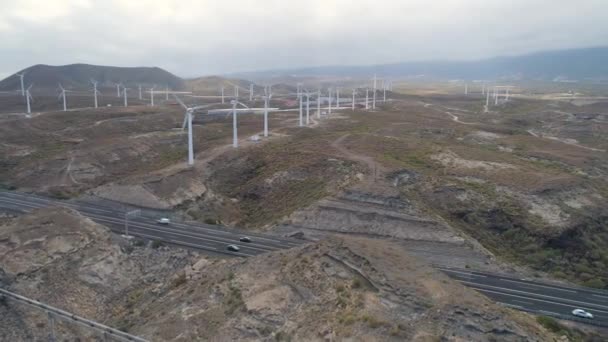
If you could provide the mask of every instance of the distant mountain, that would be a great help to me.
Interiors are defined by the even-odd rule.
[[[17,73],[26,73],[24,78],[26,86],[33,83],[36,88],[57,88],[57,84],[60,83],[67,89],[80,89],[90,87],[90,80],[95,79],[102,86],[112,86],[116,83],[122,83],[127,85],[127,87],[139,84],[146,85],[156,85],[163,88],[167,85],[172,89],[182,89],[184,84],[182,79],[158,67],[123,67],[101,66],[82,64],[75,64],[60,66],[40,65],[31,66]],[[0,91],[8,91],[20,89],[20,78],[14,75],[11,75],[0,82]]]
[[[519,79],[552,80],[556,79],[567,80],[608,80],[608,47],[593,48],[549,51],[520,56],[499,57],[476,61],[439,61],[413,62],[367,66],[337,66],[315,67],[286,70],[272,70],[261,72],[238,73],[232,76],[254,79],[262,79],[271,75],[276,78],[288,75],[296,75],[300,77],[307,77],[322,76],[327,77],[338,76],[367,77],[376,72],[378,76],[405,77],[417,77],[447,79]]]

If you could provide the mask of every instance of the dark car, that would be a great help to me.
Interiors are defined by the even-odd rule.
[[[246,236],[242,237],[239,240],[242,242],[250,243],[252,241],[251,238],[250,238]]]

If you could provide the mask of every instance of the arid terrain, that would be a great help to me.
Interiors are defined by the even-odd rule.
[[[125,275],[135,267],[145,274],[151,265],[132,265],[125,261],[116,271],[117,281],[105,273],[94,276],[117,290],[88,289],[93,280],[84,279],[87,296],[64,308],[155,340],[187,340],[225,336],[231,339],[340,339],[353,336],[364,340],[402,339],[432,341],[447,335],[453,340],[556,340],[530,316],[500,307],[429,268],[429,264],[499,271],[598,288],[608,288],[608,239],[608,102],[551,100],[516,96],[484,113],[485,96],[411,92],[404,89],[374,111],[345,110],[317,119],[313,109],[310,127],[297,128],[297,112],[275,112],[270,115],[271,138],[255,142],[248,138],[262,131],[261,114],[239,115],[239,149],[231,147],[232,117],[194,115],[195,166],[186,167],[186,134],[181,129],[183,110],[174,105],[43,113],[28,119],[21,116],[0,116],[0,183],[6,188],[64,198],[101,198],[146,207],[175,210],[183,219],[309,239],[310,244],[288,251],[270,253],[245,260],[220,260],[187,253],[176,248],[126,247],[99,226],[86,234],[103,234],[107,252],[119,261],[126,249],[145,258],[151,253],[162,259],[148,281]],[[76,212],[45,212],[8,220],[0,232],[11,242],[4,253],[14,262],[2,265],[11,288],[61,307],[51,293],[39,291],[49,257],[60,268],[72,263],[50,255],[64,255],[66,248],[88,249],[86,242],[69,242],[77,247],[47,242],[38,257],[20,252],[15,224],[44,228],[44,216],[60,215],[48,220],[78,220]],[[106,316],[84,305],[98,295],[105,308]]]

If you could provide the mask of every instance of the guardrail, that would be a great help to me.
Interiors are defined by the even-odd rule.
[[[70,313],[65,311],[28,298],[6,290],[4,289],[0,289],[0,297],[11,299],[46,312],[49,318],[51,331],[50,334],[52,340],[55,341],[54,320],[55,318],[59,318],[69,322],[75,323],[96,331],[102,334],[105,339],[112,338],[119,341],[125,341],[148,342],[148,341],[140,337],[132,335],[127,333],[79,316]]]

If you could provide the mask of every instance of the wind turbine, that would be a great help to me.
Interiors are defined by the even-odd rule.
[[[150,88],[151,100],[151,106],[154,106],[154,90],[155,86],[153,86]]]
[[[237,85],[234,85],[234,92],[235,100],[237,100],[238,102],[239,90]]]
[[[60,83],[58,84],[61,91],[58,97],[58,99],[62,98],[63,100],[63,110],[66,111],[67,111],[66,93],[66,91],[62,86]]]
[[[169,99],[169,92],[168,85],[166,85],[165,93],[166,95],[166,101],[170,100]]]
[[[464,94],[467,95],[468,95],[468,85],[469,84],[465,83]]]
[[[386,102],[386,98],[387,84],[384,83],[384,80],[383,83],[383,102]]]
[[[130,88],[123,87],[123,91],[124,103],[124,107],[127,107],[128,105],[127,94],[127,90]]]
[[[31,87],[32,89],[33,84],[29,84],[31,85],[25,90],[26,101],[27,109],[27,114],[31,114],[31,112],[30,99],[33,103],[33,101],[34,100],[30,92]]]
[[[486,93],[486,97],[485,112],[487,113],[489,109],[489,105],[490,93],[488,90]]]
[[[307,90],[306,94],[307,98],[306,111],[306,123],[307,127],[309,125],[310,109],[310,94]]]
[[[317,94],[317,119],[320,119],[321,109],[321,91],[319,87]]]
[[[271,99],[272,95],[270,94],[268,95],[266,95],[263,97],[265,105],[264,110],[264,137],[268,137],[268,114],[269,100]]]
[[[237,116],[237,112],[236,108],[237,104],[239,104],[246,108],[250,108],[244,104],[236,100],[231,100],[231,103],[233,106],[233,147],[236,148],[238,147],[238,137]]]
[[[117,93],[117,97],[120,98],[120,88],[121,84],[119,83],[117,83],[116,86]]]
[[[373,103],[372,107],[375,111],[376,107],[376,96],[377,82],[377,78],[376,74],[374,74],[373,89]]]
[[[356,110],[355,109],[355,100],[356,90],[357,89],[353,88],[352,93],[352,111]]]
[[[223,105],[225,103],[224,94],[224,86],[221,86],[221,99]]]
[[[302,127],[303,125],[303,97],[300,93],[299,88],[298,90],[299,108],[299,127]]]
[[[249,101],[252,102],[253,100],[253,83],[250,84],[250,89],[249,94],[250,92]]]
[[[24,79],[25,72],[20,73],[22,74],[15,74],[20,77],[21,92],[23,97],[25,97]]]
[[[369,110],[369,88],[366,88],[366,95],[365,106],[366,110]]]
[[[191,107],[186,106],[174,93],[173,95],[174,97],[181,106],[186,110],[182,127],[182,131],[186,128],[186,124],[188,128],[188,165],[192,166],[194,163],[193,138],[192,123],[192,116],[193,112],[199,109],[204,108],[209,106],[207,105]]]
[[[336,109],[339,109],[340,105],[340,90],[337,86],[336,89],[336,97],[337,101],[336,105]]]
[[[97,108],[98,108],[98,100],[97,95],[100,94],[102,94],[97,90],[97,86],[98,82],[92,79],[91,78],[91,82],[93,86],[94,102],[94,107]]]
[[[331,88],[328,88],[328,116],[329,114],[330,116],[332,107],[331,108],[332,100],[332,93]]]
[[[141,84],[138,85],[139,93],[139,100],[142,100],[142,88]]]

